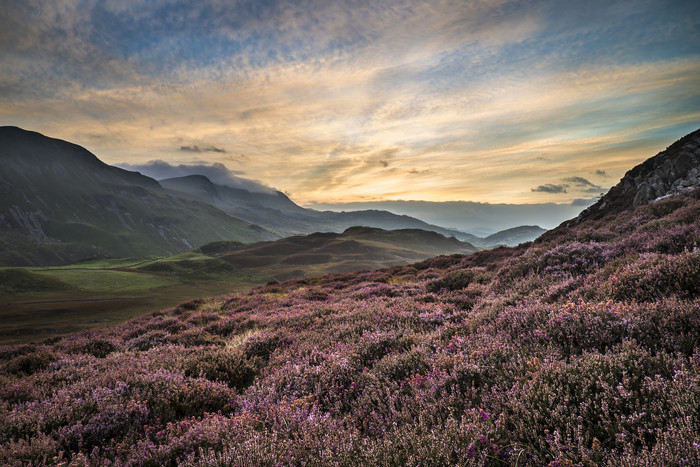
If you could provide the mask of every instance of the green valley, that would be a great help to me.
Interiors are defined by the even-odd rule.
[[[80,262],[65,266],[40,267],[0,268],[0,343],[18,343],[37,340],[79,330],[116,324],[154,309],[167,308],[195,297],[225,294],[246,290],[269,281],[269,277],[239,270],[223,260],[195,252],[188,252],[176,256],[160,258],[154,257],[103,259]]]

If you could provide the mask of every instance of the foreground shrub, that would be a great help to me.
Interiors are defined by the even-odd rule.
[[[5,465],[492,465],[700,465],[700,282],[700,254],[696,244],[700,195],[700,191],[617,214],[613,220],[602,218],[562,227],[532,244],[462,256],[438,257],[412,266],[276,283],[214,301],[200,299],[143,316],[117,327],[48,340],[43,343],[0,348],[0,464]]]

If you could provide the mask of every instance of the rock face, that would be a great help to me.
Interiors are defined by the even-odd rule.
[[[576,221],[580,222],[585,219],[601,217],[612,210],[620,210],[629,209],[652,202],[657,199],[679,193],[684,190],[700,187],[700,128],[680,139],[663,151],[627,172],[620,182],[596,203],[581,213]]]

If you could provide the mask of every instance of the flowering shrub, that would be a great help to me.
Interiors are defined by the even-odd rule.
[[[7,465],[655,465],[700,465],[700,251],[698,247],[699,193],[691,192],[630,211],[561,227],[530,244],[481,252],[470,256],[443,256],[409,266],[268,284],[251,291],[215,300],[196,299],[171,309],[157,311],[115,327],[32,344],[0,348],[0,464]]]

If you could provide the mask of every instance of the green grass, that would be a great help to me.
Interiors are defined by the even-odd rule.
[[[105,269],[100,270],[96,269],[74,269],[58,270],[54,269],[47,271],[40,272],[33,270],[38,274],[57,279],[73,285],[83,291],[101,293],[132,293],[162,287],[176,285],[178,280],[151,274],[144,274],[131,271],[121,271]]]
[[[63,280],[41,274],[22,268],[4,268],[0,270],[0,296],[7,294],[60,291],[69,290],[75,287]]]
[[[90,260],[60,267],[0,268],[0,345],[33,341],[88,328],[113,325],[144,313],[172,306],[193,298],[220,295],[246,290],[269,281],[270,277],[240,271],[224,261],[196,252],[190,252],[164,258],[151,257]]]
[[[110,269],[136,267],[158,259],[160,258],[153,256],[151,257],[117,258],[109,258],[93,259],[77,262],[73,264],[65,266],[61,266],[60,269]],[[44,270],[55,268],[38,268]]]

